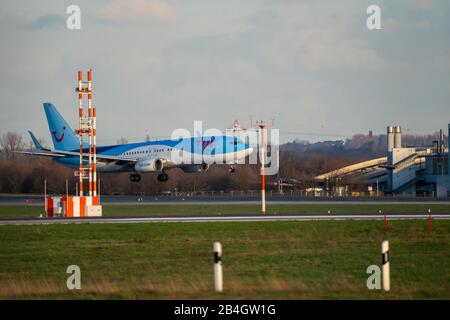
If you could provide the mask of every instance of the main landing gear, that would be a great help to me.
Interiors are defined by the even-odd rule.
[[[166,182],[168,180],[168,176],[165,172],[161,172],[163,173],[158,174],[157,178],[159,182]]]
[[[234,173],[235,171],[235,167],[233,165],[229,165],[231,166],[228,168],[229,173]]]
[[[158,174],[157,178],[159,182],[166,182],[168,179],[168,175],[164,172]],[[141,178],[142,177],[138,174],[134,174],[130,175],[130,181],[133,182],[140,182]]]
[[[140,182],[141,178],[142,177],[138,174],[134,174],[130,175],[130,181],[135,182]]]

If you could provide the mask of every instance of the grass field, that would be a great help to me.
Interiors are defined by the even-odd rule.
[[[421,299],[450,298],[450,220],[435,220],[432,233],[428,232],[426,219],[405,221],[391,221],[389,230],[384,233],[381,221],[248,222],[202,223],[95,224],[0,226],[0,299],[35,298],[95,299],[100,298],[133,299],[158,299],[163,298],[186,299],[246,298],[261,299],[311,299],[316,298],[339,299]],[[391,291],[368,290],[366,286],[366,270],[369,265],[381,263],[380,246],[383,239],[390,240]],[[224,294],[213,293],[213,278],[212,247],[215,240],[223,243]],[[81,267],[82,290],[70,291],[66,288],[66,268],[73,263]]]
[[[128,205],[103,205],[103,216],[150,215],[219,215],[242,214],[260,214],[260,206],[255,204],[216,204],[150,204]],[[329,211],[337,213],[376,213],[380,210],[387,213],[414,213],[418,212],[427,213],[429,208],[434,213],[450,213],[450,204],[269,204],[267,207],[268,214],[287,214],[310,213],[326,213]],[[30,206],[6,206],[0,206],[0,217],[36,217],[45,212],[43,206],[30,205]]]

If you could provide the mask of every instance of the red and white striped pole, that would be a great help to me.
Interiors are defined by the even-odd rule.
[[[92,168],[92,176],[93,192],[93,196],[96,197],[97,195],[97,169],[96,146],[96,107],[92,105],[92,69],[90,69],[89,72],[88,91],[89,89],[88,99],[92,114],[91,113],[92,127],[92,153],[93,158],[92,163],[93,167]]]
[[[264,172],[265,164],[265,149],[264,132],[265,124],[261,122],[260,126],[261,130],[261,154],[260,158],[261,164],[261,188],[262,208],[262,214],[265,215],[266,213],[266,208],[265,187],[265,170]]]
[[[83,95],[82,90],[83,90],[82,85],[82,71],[78,71],[78,86],[79,108],[79,129],[80,153],[79,174],[79,192],[80,196],[83,196],[83,145],[82,147],[83,140],[83,136],[82,118],[83,114],[82,101],[83,97],[81,96]]]
[[[432,220],[431,209],[428,209],[429,214],[428,221],[428,226],[429,232],[432,232]]]
[[[88,97],[88,123],[89,127],[88,134],[89,135],[88,150],[89,157],[88,164],[88,174],[89,180],[88,184],[89,188],[89,197],[93,196],[92,195],[93,190],[92,183],[92,137],[93,133],[92,126],[92,104],[91,97],[92,99],[91,92],[91,70],[89,70],[87,74],[88,78],[88,85],[87,89]]]
[[[384,230],[386,231],[387,229],[387,217],[385,212],[384,214],[383,220],[384,224],[383,222],[384,226]],[[379,212],[380,215],[382,213],[380,209]]]

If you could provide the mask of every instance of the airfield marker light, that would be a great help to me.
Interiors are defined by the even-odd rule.
[[[220,242],[214,242],[213,250],[214,252],[214,283],[215,291],[218,292],[222,292],[223,290],[223,280],[222,259],[222,246]]]
[[[382,272],[383,290],[385,291],[389,291],[390,289],[390,273],[389,252],[389,242],[390,241],[386,240],[382,242]]]
[[[432,232],[432,220],[431,209],[428,209],[429,214],[428,221],[428,226],[429,232]]]

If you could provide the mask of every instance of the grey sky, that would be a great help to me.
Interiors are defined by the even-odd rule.
[[[94,87],[94,102],[98,109],[99,142],[103,144],[112,143],[119,137],[169,136],[174,128],[193,129],[193,120],[203,120],[207,127],[228,128],[236,117],[246,126],[251,120],[275,118],[284,141],[295,138],[314,139],[318,137],[286,135],[282,132],[297,132],[340,135],[372,131],[383,134],[387,125],[401,125],[406,132],[422,134],[445,128],[450,120],[450,2],[445,0],[363,1],[277,1],[273,0],[181,1],[147,0],[73,1],[12,1],[1,4],[0,18],[1,124],[1,132],[18,131],[24,134],[28,128],[46,140],[50,141],[42,105],[46,101],[52,101],[74,128],[77,114],[77,99],[74,91],[77,70],[93,67]],[[82,12],[82,30],[72,32],[66,28],[66,7],[71,4],[80,5]],[[374,3],[381,7],[382,30],[369,31],[366,27],[366,7]]]

